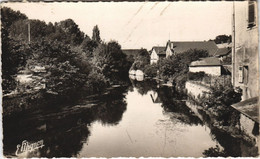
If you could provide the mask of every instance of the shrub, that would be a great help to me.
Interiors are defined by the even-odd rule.
[[[217,120],[220,121],[221,125],[224,125],[233,126],[237,124],[239,120],[239,114],[238,114],[232,109],[231,105],[240,101],[241,99],[242,93],[241,89],[239,89],[235,90],[232,85],[231,82],[228,84],[224,84],[220,82],[216,82],[215,86],[211,86],[211,92],[208,92],[199,99],[200,101],[199,103],[215,114]]]
[[[176,79],[178,76],[182,76],[188,73],[189,69],[189,64],[193,61],[199,60],[201,58],[206,57],[208,56],[208,52],[204,50],[198,50],[194,49],[194,50],[191,49],[187,51],[182,53],[165,58],[161,60],[159,60],[158,65],[160,76],[162,78],[172,78]],[[183,77],[182,79],[184,79]],[[182,81],[181,83],[183,83]]]
[[[218,83],[216,82],[214,86],[211,86],[211,92],[207,93],[209,95],[205,98],[204,98],[202,102],[210,107],[214,107],[221,106],[227,107],[231,105],[232,104],[239,102],[241,99],[242,92],[241,89],[238,89],[238,91],[235,91],[231,83],[223,85],[222,83]]]
[[[154,64],[150,65],[146,65],[144,68],[144,72],[147,76],[152,77],[156,77],[157,75],[158,68],[157,64]]]
[[[205,157],[228,157],[227,152],[223,150],[220,150],[219,146],[217,144],[215,148],[214,147],[210,147],[209,149],[204,151],[203,154]]]
[[[87,78],[86,84],[85,85],[87,93],[90,94],[96,92],[94,93],[99,93],[103,91],[108,85],[108,81],[104,75],[101,73],[97,71],[99,70],[93,69],[90,73]]]
[[[206,76],[208,76],[204,73],[206,72],[188,72],[188,78],[189,80],[200,81]]]

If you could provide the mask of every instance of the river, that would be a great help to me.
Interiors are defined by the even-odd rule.
[[[213,150],[224,151],[229,156],[253,156],[257,151],[254,146],[211,127],[207,122],[206,118],[204,119],[188,106],[185,96],[177,92],[173,88],[157,84],[156,81],[131,81],[128,86],[114,87],[109,89],[102,95],[87,96],[74,105],[68,105],[61,108],[53,109],[41,109],[28,113],[19,114],[14,117],[8,117],[3,119],[4,135],[4,155],[8,157],[16,156],[17,146],[25,140],[31,144],[39,141],[43,141],[43,146],[35,149],[30,152],[18,150],[17,157],[142,157],[199,157],[206,156],[205,151],[215,149]]]

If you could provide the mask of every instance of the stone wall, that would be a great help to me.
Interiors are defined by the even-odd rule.
[[[210,92],[211,90],[210,88],[206,86],[199,83],[199,82],[192,81],[188,81],[185,83],[185,87],[187,90],[187,94],[192,95],[194,98],[195,96],[195,100],[198,96],[202,96],[204,93],[205,92]]]
[[[256,125],[254,124],[259,124],[254,121],[245,116],[246,115],[240,114],[240,127],[242,131],[243,131],[251,137],[255,138],[257,136],[254,134],[254,128]],[[257,129],[255,130],[256,132],[257,130]]]

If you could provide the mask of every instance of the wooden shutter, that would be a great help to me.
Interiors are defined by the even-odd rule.
[[[256,12],[255,14],[255,9],[256,5],[255,7],[255,1],[249,1],[248,4],[248,27],[250,28],[256,25],[256,21],[255,16]]]

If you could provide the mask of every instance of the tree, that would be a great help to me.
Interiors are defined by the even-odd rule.
[[[18,11],[14,11],[11,9],[6,7],[2,7],[4,8],[1,8],[1,36],[3,41],[4,39],[4,38],[8,36],[8,30],[13,23],[19,20],[23,20],[28,19],[26,15],[21,13]]]
[[[93,29],[92,40],[98,43],[100,43],[101,42],[100,33],[98,26],[97,25],[95,26],[94,27]]]
[[[3,92],[6,93],[10,92],[16,88],[16,82],[14,78],[14,75],[18,73],[19,67],[20,67],[24,65],[24,55],[25,51],[20,51],[27,47],[23,44],[23,41],[18,41],[14,39],[9,37],[10,27],[11,25],[17,21],[27,19],[27,16],[23,14],[18,11],[14,11],[11,9],[6,7],[2,7],[4,8],[1,8],[1,37],[2,43],[1,47],[2,51],[1,57],[2,61],[2,75],[3,83],[2,81]]]
[[[233,42],[232,41],[232,36],[231,35],[227,36],[229,35],[220,35],[216,36],[216,38],[214,40],[216,44],[227,43]]]
[[[157,75],[158,65],[154,63],[150,65],[146,65],[144,69],[144,72],[147,76],[152,77],[156,77]]]
[[[91,39],[90,38],[88,35],[85,35],[85,37],[82,43],[81,42],[81,47],[84,52],[91,57],[93,56],[93,52],[96,47],[97,49],[98,44],[97,42]]]
[[[18,37],[22,39],[20,40],[24,40],[28,41],[28,32],[29,34],[28,28],[30,25],[30,37],[31,41],[37,41],[41,40],[46,37],[46,30],[47,26],[45,22],[44,21],[36,20],[23,20],[23,19],[15,22],[11,25],[9,30],[10,34],[11,37],[16,38]]]
[[[122,53],[121,46],[115,41],[110,41],[108,44],[104,43],[99,44],[99,46],[94,50],[93,55],[93,63],[107,78],[114,79],[122,76],[128,73],[129,65],[127,61],[126,60],[126,55]]]
[[[74,52],[69,46],[57,41],[43,41],[41,42],[36,42],[31,44],[31,48],[33,53],[32,59],[27,61],[27,65],[29,69],[31,65],[32,66],[40,66],[45,68],[46,72],[43,76],[45,80],[46,86],[46,90],[50,92],[54,92],[60,96],[69,96],[81,89],[85,83],[88,75],[90,69],[86,69],[82,67],[81,63],[78,62],[80,58],[78,53]],[[91,65],[86,65],[84,66],[88,67]]]
[[[15,76],[21,68],[22,69],[25,66],[27,58],[30,54],[30,50],[28,44],[21,40],[15,40],[11,38],[7,37],[3,39],[2,44],[2,53],[1,57],[2,61],[2,77],[3,81],[2,85],[4,93],[9,92],[10,92],[16,88],[16,82],[14,78],[14,74]]]
[[[150,64],[150,56],[147,50],[145,49],[140,49],[140,50],[136,56],[134,58],[135,60],[133,64],[132,65],[131,70],[134,69],[132,70],[136,70],[138,69],[143,71],[145,67],[145,66]]]
[[[201,58],[208,57],[208,52],[204,50],[191,49],[187,51],[176,55],[171,56],[171,57],[160,60],[158,64],[159,66],[160,76],[168,78],[177,76],[180,74],[185,74],[187,73],[189,68],[189,64],[193,61],[199,60]]]

